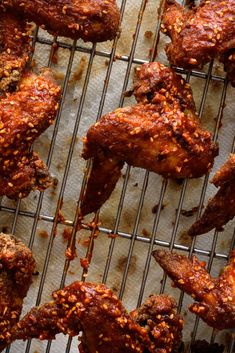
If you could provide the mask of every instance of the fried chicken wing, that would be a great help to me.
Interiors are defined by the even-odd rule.
[[[68,37],[75,39],[81,38],[85,41],[100,42],[113,39],[117,33],[119,28],[120,15],[119,10],[116,4],[116,0],[44,0],[0,0],[0,4],[5,7],[13,10],[20,15],[42,27],[48,30],[51,34]]]
[[[158,353],[179,352],[180,348],[182,344],[182,337],[183,321],[181,315],[175,313],[176,305],[175,299],[164,294],[156,296],[154,295],[149,296],[140,308],[132,311],[130,315],[140,326],[146,329],[151,339],[155,344]]]
[[[81,210],[83,215],[97,210],[109,197],[118,179],[124,162],[132,166],[143,168],[161,175],[166,178],[184,178],[201,177],[212,167],[214,158],[217,154],[217,148],[211,139],[211,134],[207,131],[203,130],[195,111],[195,106],[190,87],[181,76],[175,74],[173,70],[155,62],[150,64],[145,64],[136,70],[136,75],[134,81],[134,94],[138,103],[133,106],[118,109],[102,117],[100,121],[90,128],[84,141],[83,157],[86,159],[93,158],[94,162],[86,191],[82,197]]]
[[[10,89],[14,88],[20,79],[23,71],[26,65],[29,60],[29,55],[31,51],[29,32],[30,34],[30,26],[23,20],[22,20],[15,14],[11,11],[2,11],[0,8],[0,94],[5,91],[12,90]]]
[[[116,353],[145,352],[143,353],[156,352],[159,343],[159,352],[164,353],[170,353],[173,347],[178,347],[181,338],[181,334],[183,323],[182,317],[174,312],[175,302],[166,296],[152,297],[145,303],[143,307],[129,315],[117,297],[105,285],[89,283],[75,282],[73,284],[53,293],[53,301],[38,308],[33,308],[15,327],[8,342],[17,339],[37,338],[44,339],[53,339],[57,333],[69,334],[71,336],[75,336],[82,332],[81,343],[78,350],[87,353],[105,352]],[[165,342],[165,346],[163,349],[164,339],[159,337],[159,333],[164,333],[171,334],[177,339],[173,344],[172,336],[169,342]],[[159,315],[158,319],[155,315]]]
[[[167,45],[166,50],[169,61],[174,65],[183,67],[188,69],[201,68],[204,64],[217,57],[224,65],[232,84],[235,85],[235,58],[233,58],[233,53],[235,49],[235,0],[217,1],[219,0],[201,1],[200,5],[188,11],[182,6],[174,1],[168,0],[166,4],[165,11],[163,15],[161,28],[163,32],[167,34],[171,39],[171,43]]]
[[[214,228],[221,230],[223,226],[235,217],[235,154],[231,154],[228,160],[217,172],[211,182],[217,187],[219,187],[219,191],[217,193],[209,202],[204,212],[200,218],[192,225],[188,232],[189,235],[193,236],[206,233]]]
[[[229,263],[224,269],[221,275],[217,278],[212,278],[205,268],[205,263],[200,262],[194,255],[191,260],[184,256],[173,252],[158,250],[153,252],[153,256],[167,274],[173,281],[176,286],[190,295],[197,301],[189,307],[190,311],[198,315],[209,325],[220,330],[230,328],[235,328],[235,250],[232,251]]]
[[[30,152],[30,148],[35,139],[52,124],[56,116],[60,98],[60,89],[54,80],[50,70],[46,69],[38,76],[31,72],[25,73],[17,91],[7,95],[0,100],[0,196],[6,195],[11,198],[21,198],[26,196],[33,189],[43,190],[49,186],[51,182],[48,170],[44,163],[38,157],[36,153]]]
[[[0,350],[3,346],[2,341],[7,340],[10,334],[12,326],[16,324],[19,318],[21,311],[24,297],[26,296],[30,285],[32,281],[32,276],[35,266],[35,262],[31,251],[19,240],[10,235],[0,233]]]

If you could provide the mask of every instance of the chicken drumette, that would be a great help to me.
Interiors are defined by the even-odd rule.
[[[229,263],[224,269],[221,275],[217,278],[212,278],[205,268],[205,263],[200,262],[194,255],[191,260],[184,256],[168,251],[158,250],[153,252],[153,255],[157,261],[166,273],[173,281],[174,285],[193,297],[198,302],[190,305],[190,311],[198,315],[209,325],[220,330],[228,328],[235,328],[235,250],[232,251]]]
[[[188,232],[189,234],[193,236],[206,233],[214,228],[221,230],[223,226],[235,217],[235,154],[231,154],[228,160],[218,171],[213,178],[211,182],[217,187],[219,187],[219,191],[217,193],[209,202],[204,212],[200,218],[192,225]]]
[[[200,5],[190,10],[186,10],[184,7],[172,0],[167,0],[161,26],[163,32],[167,34],[171,39],[171,43],[167,45],[166,50],[169,61],[174,65],[183,67],[188,69],[201,68],[204,64],[217,57],[224,65],[232,84],[235,85],[235,0],[217,1],[219,0],[201,1]]]
[[[99,42],[113,39],[117,33],[119,28],[120,13],[116,4],[116,0],[44,0],[0,0],[0,4],[4,7],[12,9],[17,13],[30,21],[34,21],[38,25],[46,29],[51,33],[55,35],[64,36],[76,39],[82,38],[84,41]]]
[[[128,353],[135,352],[154,353],[159,350],[160,353],[169,353],[178,348],[181,341],[181,334],[183,323],[181,316],[175,313],[175,301],[166,296],[151,296],[143,306],[129,315],[117,297],[105,285],[89,283],[75,282],[73,284],[53,293],[53,301],[38,308],[34,308],[14,327],[8,341],[10,342],[16,339],[38,338],[43,339],[53,339],[57,333],[69,334],[71,336],[75,336],[82,332],[81,343],[79,347],[80,352],[91,353],[104,353],[108,352],[113,353]],[[161,334],[165,334],[169,338],[165,342]]]
[[[22,309],[23,300],[27,293],[32,280],[32,276],[35,266],[35,262],[31,252],[23,243],[12,236],[0,233],[0,348],[1,350],[4,346],[3,342],[9,338],[12,326],[17,323]]]
[[[35,139],[45,130],[50,126],[55,118],[59,104],[60,96],[60,88],[56,83],[53,78],[50,70],[46,69],[38,76],[30,72],[24,74],[21,82],[16,92],[7,95],[0,100],[0,196],[6,195],[11,198],[21,198],[26,196],[33,189],[43,190],[49,186],[51,182],[48,170],[45,164],[41,161],[36,153],[30,151],[30,148]]]
[[[200,177],[209,171],[213,164],[214,158],[217,154],[217,148],[211,139],[211,134],[207,131],[203,130],[195,111],[195,106],[190,85],[172,70],[156,62],[155,63],[145,64],[136,70],[134,81],[134,94],[137,101],[137,105],[118,109],[102,117],[100,121],[90,128],[84,141],[83,157],[86,159],[93,158],[93,164],[86,191],[82,198],[81,208],[82,216],[95,211],[109,198],[118,180],[124,161],[135,167],[141,167],[159,174],[167,178],[191,178]]]
[[[15,14],[11,11],[3,11],[2,12],[0,8],[0,94],[6,91],[13,89],[16,85],[21,77],[23,71],[28,61],[31,50],[29,34],[30,32],[30,26],[23,20],[19,16]]]

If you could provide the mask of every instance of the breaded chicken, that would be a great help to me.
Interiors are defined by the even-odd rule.
[[[31,72],[25,73],[17,91],[4,97],[0,101],[0,196],[6,195],[11,198],[21,198],[27,196],[30,191],[36,189],[43,190],[49,186],[51,182],[47,168],[43,162],[41,161],[36,153],[30,152],[30,148],[36,138],[52,124],[56,116],[61,95],[60,88],[55,82],[49,69],[47,69],[37,76]]]
[[[0,9],[0,94],[6,91],[13,90],[20,79],[23,71],[29,59],[30,54],[31,50],[29,32],[30,34],[30,26],[23,20],[17,15],[12,12],[14,11],[4,11]]]
[[[222,230],[224,225],[235,217],[235,154],[231,154],[228,160],[217,172],[213,178],[211,182],[217,187],[219,187],[219,191],[217,193],[209,202],[204,212],[200,218],[192,225],[188,232],[189,235],[193,236],[206,233],[215,228],[218,230]]]
[[[173,281],[174,285],[193,297],[193,299],[197,301],[189,307],[190,311],[198,315],[209,325],[220,330],[231,328],[235,328],[235,250],[232,251],[229,263],[224,269],[221,275],[217,278],[212,278],[205,268],[205,263],[200,262],[194,255],[191,260],[185,256],[173,252],[161,250],[157,250],[152,253],[154,257],[166,273]]]
[[[18,322],[22,307],[24,298],[27,294],[30,285],[32,281],[32,276],[35,266],[35,262],[31,252],[21,241],[10,235],[0,233],[0,350],[4,347],[3,341],[8,340],[12,326]]]
[[[182,338],[183,320],[180,314],[177,314],[175,310],[177,306],[175,300],[171,297],[167,295],[164,294],[160,295],[152,295],[148,297],[141,307],[134,310],[129,315],[142,327],[146,329],[151,339],[155,344],[158,353],[168,353],[172,352],[178,353],[182,344]]]
[[[69,37],[73,39],[77,39],[81,38],[85,41],[100,42],[113,39],[116,35],[119,29],[120,14],[115,0],[0,0],[0,4],[4,7],[12,9],[21,16],[24,16],[27,20],[32,21],[54,35]]]
[[[177,347],[181,339],[181,334],[183,323],[182,317],[174,312],[175,302],[166,296],[152,297],[138,310],[129,315],[118,298],[105,285],[101,284],[74,282],[73,284],[53,293],[53,301],[38,308],[33,308],[14,328],[8,342],[17,339],[37,338],[44,339],[53,339],[57,333],[61,333],[67,334],[73,337],[82,332],[81,341],[79,348],[80,352],[93,353],[99,352],[100,353],[129,353],[133,352],[140,353],[155,353],[159,346],[159,352],[163,353],[170,352],[173,346]],[[159,333],[164,333],[165,331],[169,336],[172,331],[172,336],[169,342],[165,342],[165,347],[163,337],[159,338]],[[173,344],[172,337],[177,338]],[[146,325],[146,319],[150,326]]]
[[[233,55],[235,48],[235,0],[217,1],[219,0],[201,1],[199,6],[189,10],[186,9],[175,1],[167,0],[161,26],[162,32],[167,34],[171,39],[171,43],[166,46],[166,53],[171,64],[189,69],[200,68],[212,59],[217,58],[224,63],[229,78],[234,86],[235,84],[235,67]]]
[[[88,159],[93,158],[93,165],[85,194],[82,197],[81,209],[82,215],[95,211],[107,200],[112,192],[119,177],[124,161],[132,166],[143,168],[161,175],[166,178],[175,178],[175,179],[200,177],[210,170],[218,150],[216,145],[212,142],[210,133],[202,129],[196,113],[191,88],[180,75],[175,74],[173,70],[157,62],[143,65],[137,69],[134,81],[134,94],[138,103],[136,105],[118,109],[104,116],[94,125],[89,129],[84,141],[83,158]]]

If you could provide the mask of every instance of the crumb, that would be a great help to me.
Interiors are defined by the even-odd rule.
[[[71,261],[72,260],[74,260],[76,256],[77,256],[76,251],[75,249],[68,248],[65,253],[66,258]]]
[[[115,61],[121,58],[123,56],[119,54],[116,54],[114,57],[114,61]]]
[[[80,258],[80,263],[83,269],[84,268],[86,270],[88,270],[89,266],[89,262],[87,258]]]

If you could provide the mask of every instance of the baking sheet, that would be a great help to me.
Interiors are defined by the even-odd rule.
[[[1,201],[0,226],[5,231],[12,231],[27,244],[35,236],[33,243],[33,250],[37,263],[38,275],[34,277],[33,284],[25,301],[23,314],[27,312],[36,302],[48,247],[54,239],[48,265],[48,269],[40,300],[44,302],[50,299],[50,293],[60,286],[64,266],[67,243],[63,236],[64,232],[73,222],[80,193],[86,163],[81,159],[82,139],[90,125],[94,123],[99,112],[106,113],[119,106],[126,74],[140,7],[146,3],[127,87],[131,88],[134,69],[138,64],[149,60],[158,18],[159,1],[127,0],[122,25],[122,31],[116,50],[117,57],[113,64],[107,91],[103,98],[103,91],[107,72],[109,68],[109,54],[112,48],[112,43],[101,43],[96,46],[97,55],[92,56],[92,44],[78,41],[72,64],[72,69],[70,75],[51,160],[50,170],[58,182],[57,186],[46,191],[43,196],[40,212],[41,218],[35,223],[33,216],[38,210],[39,192],[33,193],[19,204],[5,198]],[[106,284],[118,294],[122,284],[128,253],[131,259],[123,298],[123,302],[129,310],[137,306],[144,270],[156,214],[154,210],[159,202],[163,178],[150,172],[145,195],[143,191],[146,181],[146,172],[137,168],[131,169],[119,223],[115,222],[126,173],[126,166],[122,177],[108,202],[103,207],[100,214],[101,231],[95,242],[92,261],[87,277],[87,281],[102,281],[111,243],[115,243]],[[154,236],[158,244],[165,244],[171,243],[176,214],[178,208],[183,186],[169,180],[164,197],[163,205],[157,230]],[[218,138],[221,153],[216,159],[211,176],[227,158],[234,140],[234,113],[235,109],[234,90],[229,85]],[[223,81],[210,80],[207,95],[201,118],[203,126],[213,132],[215,128],[223,95]],[[78,232],[76,242],[77,256],[71,264],[66,279],[66,285],[81,278],[83,269],[80,264],[80,259],[86,256],[90,231],[84,229]],[[44,44],[54,38],[40,29],[38,36],[42,43],[37,41],[35,51],[35,70],[48,65],[50,54],[50,45]],[[186,190],[182,208],[188,210],[198,205],[204,179],[189,180]],[[151,262],[143,297],[159,292],[163,273],[153,259]],[[60,47],[57,53],[57,60],[53,59],[52,68],[59,81],[63,86],[71,50]],[[234,232],[234,220],[225,227],[224,233],[219,233],[215,248],[217,254],[228,255]],[[186,231],[196,218],[196,213],[191,218],[181,215],[174,244],[190,247],[192,241],[186,236]],[[182,310],[185,320],[184,340],[187,346],[190,340],[196,317],[187,310],[187,305],[193,301],[186,295],[183,300]],[[47,159],[54,130],[52,126],[35,142],[35,148],[43,159]],[[62,212],[68,225],[58,225],[55,238],[52,233],[53,222],[62,185],[65,185]],[[198,110],[200,110],[203,93],[206,83],[205,78],[191,76],[190,80]],[[214,235],[213,231],[206,235],[198,237],[195,244],[196,249],[210,252],[213,245]],[[76,140],[66,182],[63,184],[66,163],[74,130],[78,127]],[[51,345],[51,352],[65,352],[68,338],[61,335]],[[156,59],[167,65],[167,61],[163,48],[168,39],[161,34]],[[210,340],[212,330],[200,321],[196,338]],[[224,343],[228,350],[231,339],[231,332],[225,331],[216,334],[215,341]],[[28,352],[39,353],[46,351],[47,343],[33,340]],[[217,275],[227,260],[220,257],[213,260],[212,274]],[[9,350],[14,353],[24,352],[26,343],[16,341]],[[180,291],[171,287],[171,283],[167,278],[165,291],[179,299]],[[223,78],[224,74],[220,64],[214,63],[213,73]],[[205,196],[205,201],[217,191],[213,185],[208,185]],[[115,228],[123,235],[113,239],[108,236]],[[77,340],[73,339],[70,352],[77,352]],[[60,37],[58,41],[70,46],[74,42]],[[134,104],[134,98],[125,98],[124,105]],[[131,237],[138,237],[131,252]],[[201,260],[208,261],[209,257],[200,255]],[[86,218],[87,223],[92,220],[92,215]],[[105,97],[103,107],[99,104]],[[208,65],[202,72],[207,73]],[[139,211],[142,200],[142,207]]]

